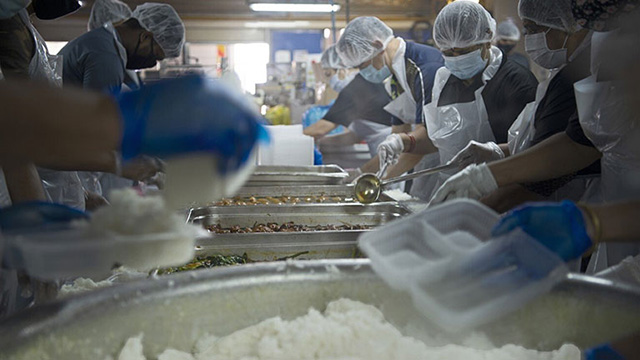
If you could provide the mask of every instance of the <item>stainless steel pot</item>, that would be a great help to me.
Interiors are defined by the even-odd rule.
[[[31,309],[0,323],[0,359],[103,359],[108,355],[116,356],[126,339],[143,332],[145,352],[149,358],[154,358],[167,347],[189,351],[197,338],[206,333],[224,335],[275,316],[291,319],[304,314],[311,306],[321,310],[332,300],[345,297],[378,306],[389,320],[407,335],[418,337],[423,331],[441,333],[417,313],[408,296],[391,290],[372,271],[367,260],[323,260],[323,261],[268,263],[186,273],[122,285]],[[640,330],[640,290],[591,277],[571,275],[550,293],[529,304],[524,308],[482,329],[497,345],[512,343],[541,350],[554,349],[567,342],[586,347]],[[459,342],[464,334],[441,334],[451,343]]]

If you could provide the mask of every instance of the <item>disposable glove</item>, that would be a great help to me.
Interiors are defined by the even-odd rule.
[[[608,344],[604,344],[587,350],[584,353],[584,360],[625,360],[625,358],[621,355]]]
[[[60,204],[41,202],[30,202],[16,205],[0,210],[0,228],[3,231],[42,230],[52,228],[62,227],[68,225],[71,221],[81,219],[89,219],[88,215],[82,211]]]
[[[125,161],[141,154],[162,157],[169,157],[186,153],[209,152],[218,156],[219,169],[223,174],[237,169],[246,162],[253,148],[259,140],[268,141],[268,134],[260,124],[261,118],[241,95],[220,82],[206,79],[199,76],[190,76],[164,81],[144,87],[139,90],[120,94],[116,99],[121,112],[123,124],[122,155]]]
[[[489,162],[502,159],[506,156],[497,144],[493,142],[481,143],[473,140],[450,161],[449,164],[456,164],[458,167],[463,168],[469,165],[474,164],[488,163]]]
[[[517,228],[521,229],[530,236],[554,252],[564,260],[567,261],[581,257],[593,244],[587,233],[584,216],[581,210],[571,201],[564,201],[560,203],[539,203],[526,205],[511,211],[495,226],[492,232],[494,237],[506,234]]]
[[[377,149],[380,160],[380,164],[393,164],[397,163],[399,156],[403,153],[404,149],[404,145],[401,138],[399,134],[391,134],[379,145]]]
[[[347,169],[348,176],[345,180],[345,183],[348,184],[352,183],[353,181],[361,175],[362,175],[362,170],[359,168],[356,168],[352,169]]]
[[[463,198],[480,199],[490,194],[498,189],[497,183],[492,173],[486,164],[472,165],[467,167],[447,180],[437,191],[431,200],[428,206],[436,205],[452,199]]]

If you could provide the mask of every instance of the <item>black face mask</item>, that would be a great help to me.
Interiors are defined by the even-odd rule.
[[[80,3],[76,0],[33,0],[32,4],[36,15],[39,19],[46,20],[50,20],[58,18],[67,15],[76,11],[81,7]]]
[[[151,43],[150,51],[148,55],[144,56],[139,55],[138,52],[140,45],[142,41],[142,33],[139,38],[138,42],[134,50],[131,54],[128,54],[127,60],[127,64],[126,68],[130,70],[135,70],[154,67],[157,62],[154,52],[154,40]]]
[[[500,45],[500,44],[496,46],[506,54],[509,54],[515,47],[515,45],[513,44],[506,44]]]

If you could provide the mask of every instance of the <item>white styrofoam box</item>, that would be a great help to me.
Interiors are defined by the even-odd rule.
[[[272,142],[268,145],[260,145],[258,150],[257,165],[278,165],[305,166],[314,164],[314,139],[303,134],[302,125],[291,125],[287,126],[267,126]]]
[[[428,209],[359,236],[359,246],[370,259],[373,270],[392,288],[410,293],[416,306],[426,316],[448,331],[455,331],[473,327],[489,321],[516,309],[536,296],[547,291],[569,271],[560,258],[520,230],[497,239],[492,239],[491,230],[500,218],[498,214],[476,201],[465,199],[458,199]]]

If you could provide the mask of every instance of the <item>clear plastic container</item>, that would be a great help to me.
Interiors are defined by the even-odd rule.
[[[416,306],[423,314],[448,331],[455,331],[472,328],[496,319],[520,307],[537,296],[549,290],[566,276],[569,270],[560,258],[519,229],[501,238],[491,239],[491,230],[498,220],[499,215],[478,202],[463,199],[449,202],[413,215],[360,236],[358,245],[369,256],[373,270],[390,286],[410,293]]]
[[[31,276],[44,280],[54,280],[75,277],[99,277],[109,273],[114,266],[121,265],[144,271],[159,267],[177,266],[186,263],[194,257],[196,233],[167,233],[127,236],[114,234],[99,236],[89,236],[83,228],[70,230],[41,233],[30,233],[5,237],[12,258],[10,262],[13,266],[24,270]]]

